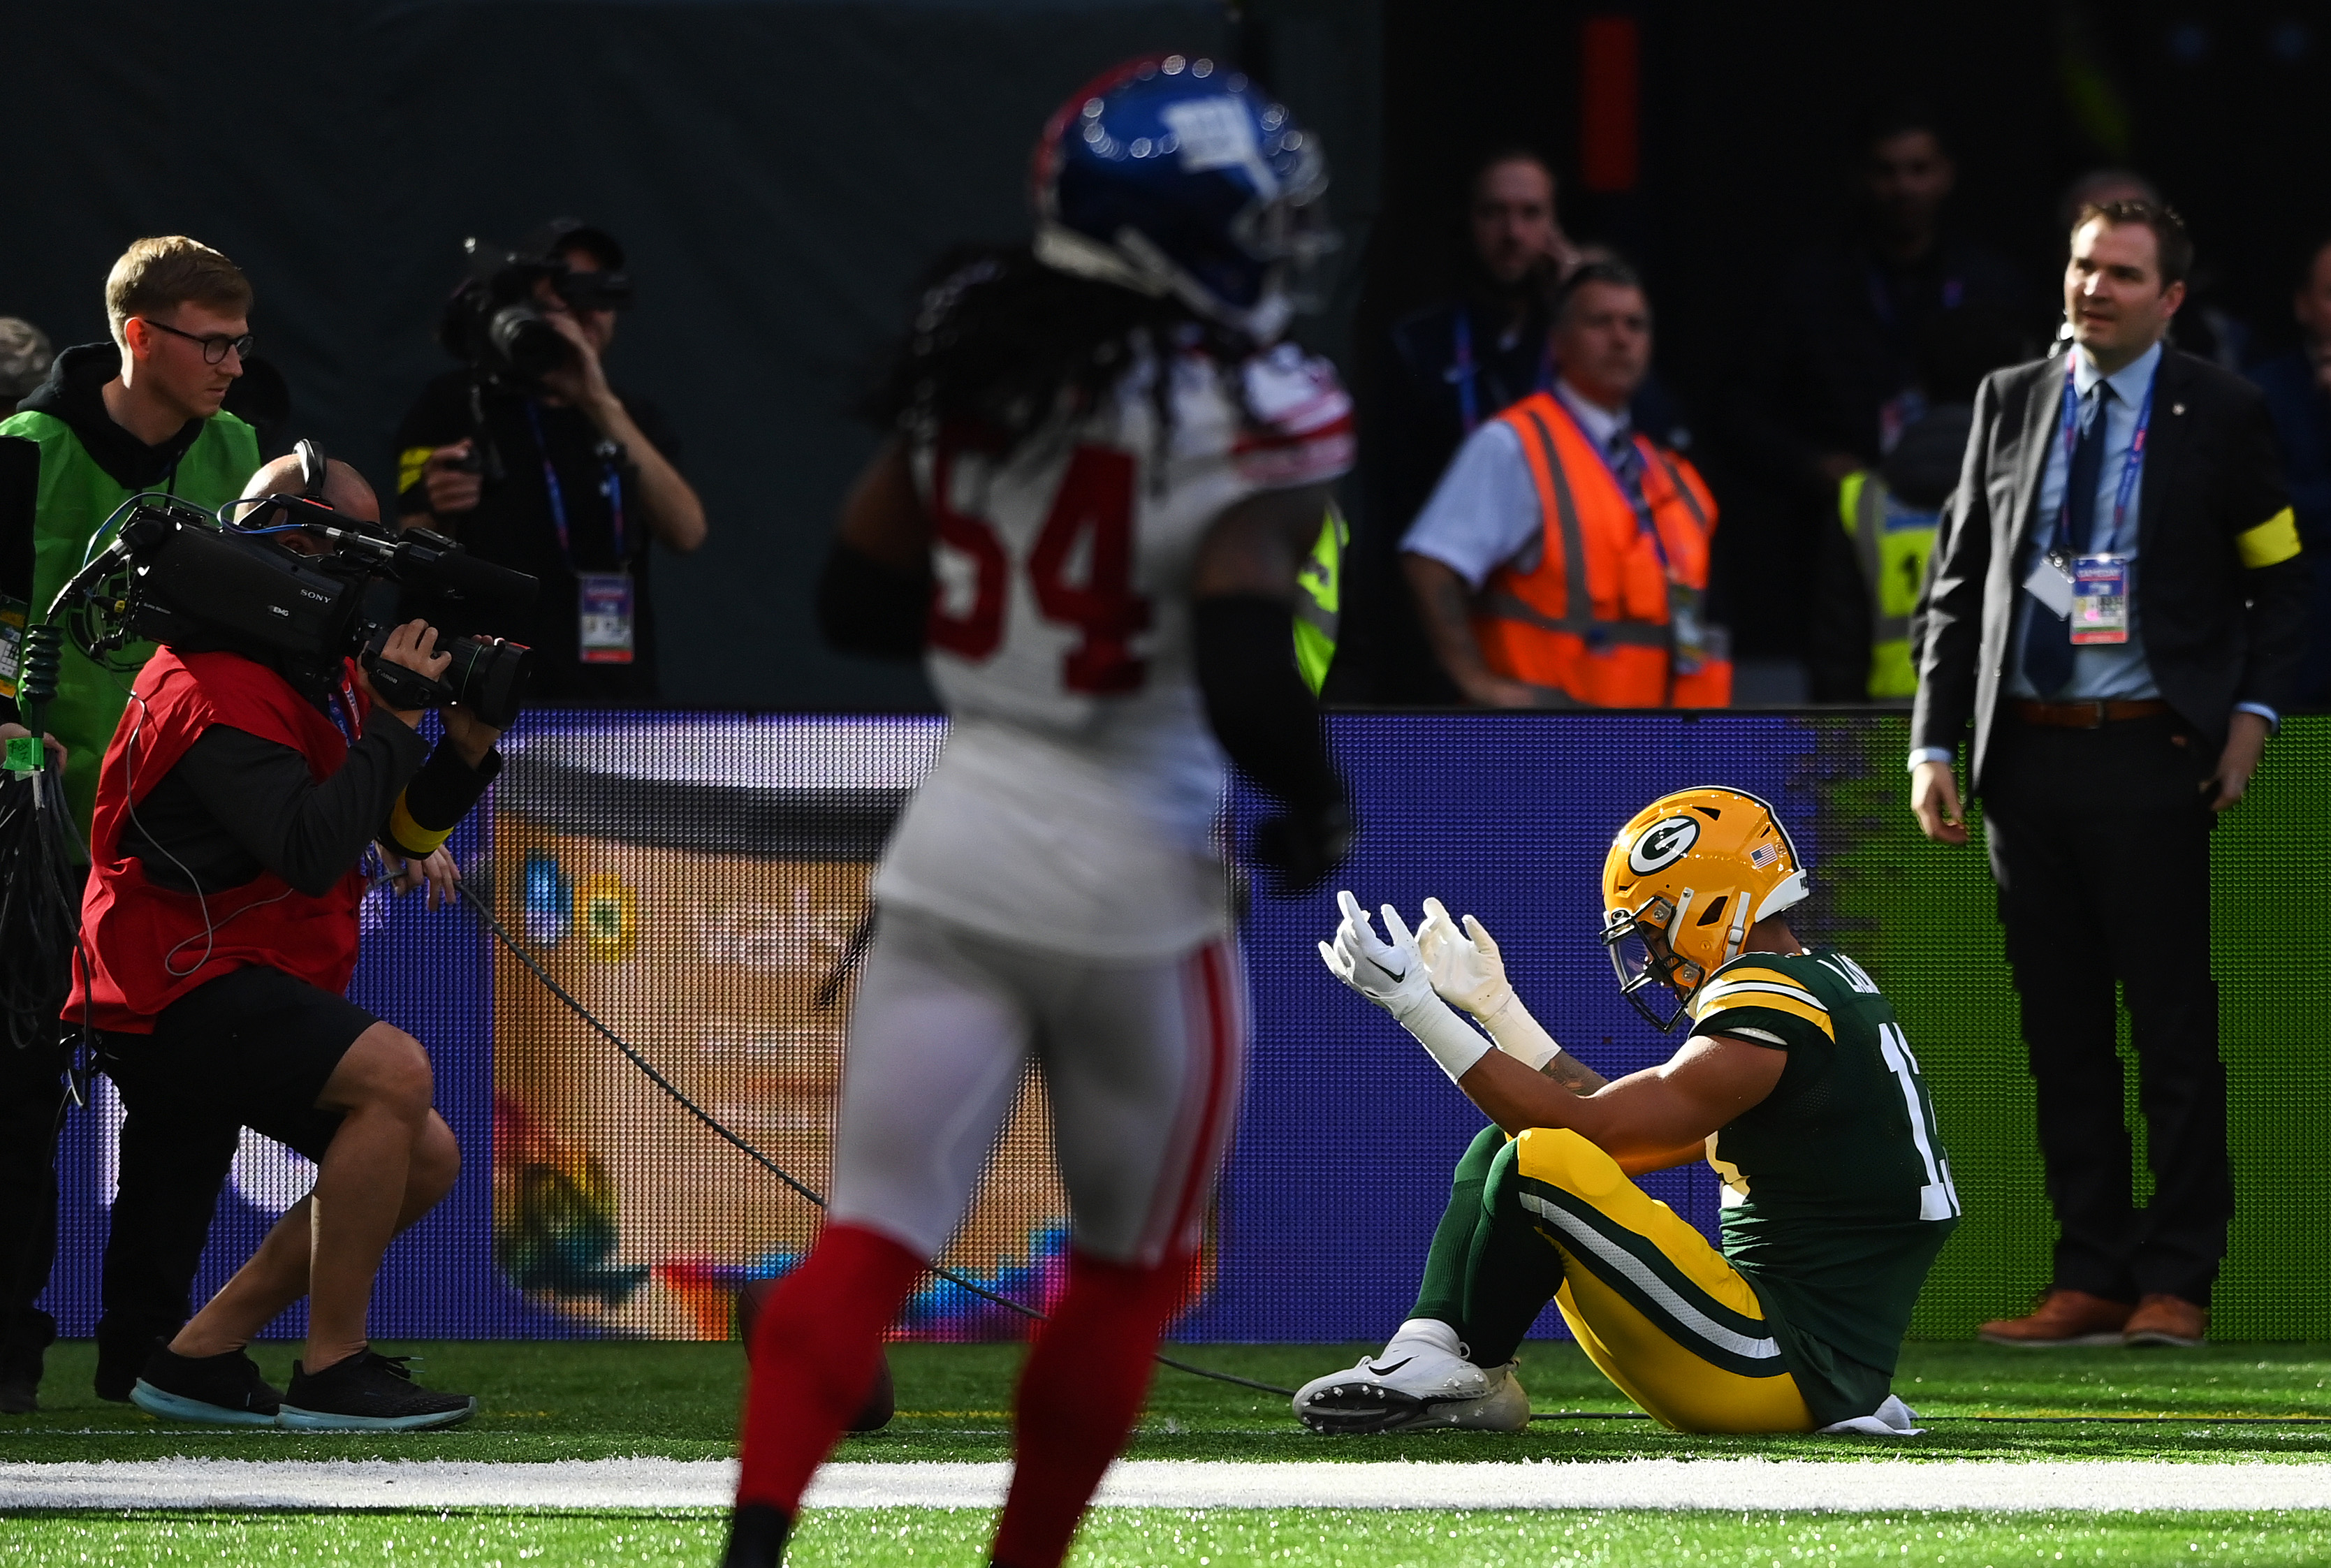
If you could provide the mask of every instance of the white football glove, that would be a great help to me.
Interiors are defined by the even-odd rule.
[[[1502,1010],[1515,999],[1496,944],[1475,917],[1467,916],[1461,931],[1438,898],[1427,898],[1422,905],[1426,918],[1416,933],[1416,944],[1427,965],[1434,990],[1446,1001],[1485,1021]]]
[[[1460,929],[1437,898],[1427,898],[1422,905],[1427,916],[1415,938],[1437,995],[1470,1013],[1489,1033],[1499,1048],[1537,1071],[1560,1052],[1560,1047],[1520,1003],[1507,977],[1498,947],[1483,925],[1469,913]]]
[[[1454,1082],[1493,1047],[1463,1022],[1434,992],[1430,971],[1413,935],[1394,905],[1380,908],[1391,940],[1379,938],[1356,898],[1347,889],[1337,894],[1344,915],[1332,941],[1317,945],[1327,967],[1349,987],[1385,1010],[1423,1046]]]
[[[1345,915],[1330,943],[1318,944],[1324,962],[1347,985],[1398,1019],[1421,1009],[1433,994],[1430,971],[1418,950],[1417,942],[1394,907],[1386,903],[1381,910],[1391,940],[1379,939],[1356,898],[1348,890],[1338,893],[1338,905]]]

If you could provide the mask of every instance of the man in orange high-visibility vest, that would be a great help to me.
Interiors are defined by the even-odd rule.
[[[1557,299],[1551,337],[1558,380],[1482,425],[1468,439],[1402,542],[1403,562],[1439,659],[1470,701],[1493,707],[1723,707],[1730,702],[1731,670],[1725,631],[1708,618],[1708,555],[1717,511],[1704,481],[1686,460],[1632,429],[1627,403],[1651,367],[1651,313],[1639,278],[1622,263],[1596,260],[1573,272]]]

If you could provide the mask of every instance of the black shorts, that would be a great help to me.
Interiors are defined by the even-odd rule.
[[[147,1117],[225,1121],[252,1128],[319,1162],[342,1121],[341,1113],[319,1108],[316,1102],[342,1058],[361,1034],[379,1021],[345,999],[270,967],[242,968],[190,992],[160,1013],[150,1036],[107,1031],[102,1037],[103,1068],[119,1088],[126,1107]]]

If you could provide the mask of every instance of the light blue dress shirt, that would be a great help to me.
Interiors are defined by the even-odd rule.
[[[2137,536],[2144,482],[2142,464],[2137,468],[2125,513],[2115,528],[2115,504],[2129,462],[2137,421],[2161,361],[2162,347],[2157,342],[2142,356],[2109,376],[2102,376],[2085,351],[2072,350],[2071,380],[2079,403],[2079,428],[2085,436],[2098,413],[2099,384],[2109,384],[2115,396],[2105,405],[2104,451],[2099,469],[2091,535],[2083,554],[2119,556],[2128,562],[2128,638],[2125,643],[2075,646],[2069,685],[2047,699],[2060,701],[2155,699],[2159,694],[2145,656],[2139,614]],[[2006,694],[2010,698],[2040,699],[2022,667],[2022,648],[2035,617],[2053,615],[2021,585],[2045,559],[2064,496],[2069,463],[2058,421],[2050,421],[2049,454],[2041,481],[2036,524],[2014,573],[2018,587],[2016,627],[2009,652]]]
[[[2105,443],[2088,554],[2119,556],[2129,563],[2128,639],[2125,643],[2081,645],[2074,649],[2070,683],[2050,701],[2145,700],[2160,696],[2145,657],[2139,618],[2136,562],[2144,476],[2141,464],[2132,483],[2126,512],[2116,529],[2114,511],[2138,420],[2164,354],[2159,342],[2108,378],[2100,373],[2084,348],[2071,350],[2072,391],[2080,401],[2078,426],[2084,435],[2096,414],[2098,385],[2108,381],[2115,395],[2106,408]],[[2069,460],[2060,435],[2060,404],[2047,428],[2050,451],[2041,478],[2035,526],[2015,569],[2016,614],[2003,696],[2012,700],[2039,698],[2022,667],[2023,640],[2034,616],[2051,613],[2022,586],[2049,550],[2067,480]],[[1951,761],[1953,754],[1939,747],[1914,748],[1908,762]],[[2235,710],[2258,713],[2274,726],[2279,717],[2264,705],[2238,703]]]
[[[1518,433],[1500,418],[1483,423],[1466,439],[1399,545],[1401,551],[1433,558],[1456,572],[1476,591],[1506,563],[1532,556],[1544,537],[1539,497]],[[1589,437],[1603,450],[1630,429],[1626,410],[1604,411],[1560,381],[1554,390]]]

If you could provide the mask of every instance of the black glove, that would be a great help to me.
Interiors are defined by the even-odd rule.
[[[1252,856],[1273,871],[1273,890],[1282,897],[1299,896],[1314,889],[1347,858],[1357,830],[1351,806],[1340,800],[1305,813],[1290,810],[1263,820],[1254,832]]]

